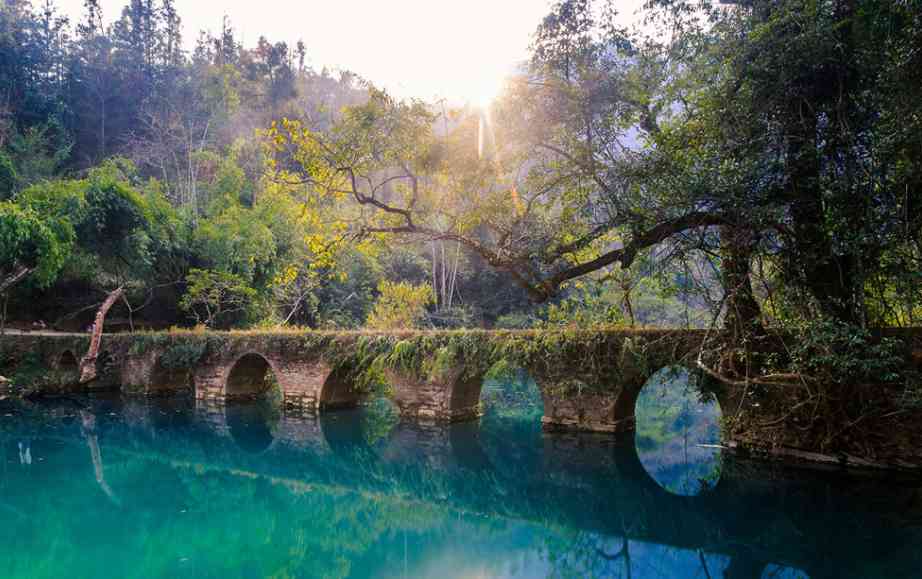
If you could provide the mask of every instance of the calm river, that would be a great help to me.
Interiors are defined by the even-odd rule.
[[[631,436],[551,435],[540,432],[540,397],[525,377],[485,387],[486,414],[480,423],[440,427],[403,424],[383,398],[362,409],[312,416],[286,416],[270,402],[202,409],[191,398],[144,401],[117,398],[71,399],[33,404],[0,400],[0,578],[252,577],[394,577],[472,578],[489,577],[905,578],[922,576],[922,487],[918,481],[779,467],[725,456],[713,444],[719,442],[719,412],[666,377],[645,391],[638,409],[638,433]]]

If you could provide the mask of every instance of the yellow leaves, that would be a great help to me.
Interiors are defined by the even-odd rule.
[[[294,283],[298,276],[299,272],[298,268],[293,265],[289,265],[278,273],[273,280],[273,286],[288,286]]]
[[[367,322],[367,326],[374,329],[387,330],[413,328],[418,326],[425,316],[427,307],[433,303],[435,298],[433,290],[430,284],[415,285],[407,282],[396,283],[382,280],[378,288],[380,296]]]
[[[309,252],[313,255],[313,260],[309,266],[311,270],[332,270],[336,267],[337,241],[323,234],[314,234],[305,237],[305,242]]]

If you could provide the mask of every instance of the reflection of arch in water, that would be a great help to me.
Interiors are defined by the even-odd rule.
[[[338,411],[321,413],[319,417],[320,428],[327,445],[334,453],[347,456],[363,455],[370,456],[378,456],[387,445],[399,420],[399,411],[392,401],[382,396],[366,398],[362,406],[340,406]]]
[[[697,377],[682,366],[673,366],[664,368],[652,375],[635,398],[635,444],[641,462],[651,476],[664,488],[676,494],[694,495],[715,484],[720,475],[721,456],[718,446],[720,442],[720,408],[716,399],[697,388]]]
[[[276,439],[274,432],[279,418],[276,410],[271,403],[265,400],[259,401],[236,401],[228,403],[225,408],[225,419],[231,437],[240,449],[251,454],[263,453],[271,448]]]
[[[451,452],[455,463],[462,468],[475,472],[486,471],[493,471],[495,467],[483,445],[481,424],[476,422],[462,422],[453,424],[448,427],[448,433]]]
[[[267,358],[257,352],[251,352],[243,355],[236,361],[229,372],[225,387],[225,396],[228,401],[239,401],[254,400],[265,397],[272,393],[278,393],[279,389],[277,378],[278,373]]]

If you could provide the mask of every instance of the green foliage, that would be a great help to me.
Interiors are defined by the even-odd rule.
[[[739,263],[738,281],[758,265],[756,321],[783,325],[820,316],[860,327],[919,324],[922,308],[919,193],[922,189],[920,103],[912,96],[922,81],[917,2],[843,4],[792,0],[754,8],[726,9],[714,2],[650,1],[644,7],[649,27],[630,32],[614,24],[610,1],[554,2],[535,34],[531,64],[487,111],[448,110],[415,100],[401,100],[345,72],[337,78],[308,69],[304,50],[263,39],[254,50],[244,47],[228,22],[218,38],[205,34],[193,54],[184,55],[176,9],[134,2],[111,27],[103,27],[93,2],[74,37],[52,6],[37,11],[20,2],[4,15],[0,47],[0,86],[10,87],[0,119],[0,199],[18,207],[4,206],[3,276],[17,260],[39,269],[14,297],[14,311],[68,314],[97,302],[99,292],[123,284],[148,323],[183,323],[179,299],[188,288],[185,310],[220,327],[295,325],[317,328],[393,328],[528,327],[699,326],[719,318],[734,285],[723,274]],[[232,309],[210,317],[204,304],[214,305],[214,287]],[[742,229],[748,242],[730,248],[724,228]],[[388,243],[389,234],[409,234],[407,245]]]
[[[18,176],[12,160],[6,152],[0,150],[0,201],[8,200],[13,196],[17,188],[18,182]]]
[[[347,247],[337,258],[336,271],[342,277],[330,280],[319,287],[316,292],[317,302],[316,318],[311,321],[314,326],[329,329],[354,329],[362,326],[374,305],[377,289],[382,276],[375,258],[357,248]]]
[[[203,221],[196,230],[195,235],[200,254],[217,269],[238,276],[250,282],[256,279],[263,279],[270,274],[271,267],[276,255],[276,243],[273,233],[265,222],[259,219],[253,210],[239,205],[232,205],[213,218]]]
[[[27,128],[23,131],[15,131],[7,144],[9,159],[14,169],[12,175],[15,179],[15,191],[20,190],[37,183],[55,178],[71,153],[71,145],[69,137],[65,135],[58,119],[52,118],[44,124]]]
[[[90,171],[87,179],[48,181],[30,187],[17,196],[16,203],[42,214],[51,223],[61,223],[63,228],[73,230],[76,259],[70,264],[69,273],[105,288],[111,286],[111,278],[122,280],[143,278],[149,272],[154,260],[152,237],[164,230],[155,230],[151,221],[154,215],[145,197],[130,182],[135,169],[128,161],[114,159]],[[156,216],[163,220],[164,208],[160,205]]]
[[[248,178],[245,172],[239,163],[239,155],[243,143],[237,143],[228,150],[227,154],[218,158],[215,174],[211,181],[207,186],[211,202],[207,212],[212,215],[216,215],[236,204],[252,207],[257,196],[256,184]]]
[[[218,271],[191,269],[186,279],[187,290],[180,302],[180,307],[193,315],[198,322],[210,327],[215,326],[226,326],[233,322],[235,318],[245,314],[257,296],[256,291],[247,285],[246,281],[238,275]]]
[[[799,373],[807,380],[824,385],[885,384],[898,383],[906,379],[906,345],[893,337],[876,339],[868,329],[833,320],[818,320],[797,324],[793,329],[794,337],[790,346],[790,370]]]
[[[501,330],[519,330],[534,327],[542,322],[533,316],[525,313],[517,312],[500,316],[496,321],[495,328]]]
[[[103,271],[118,271],[128,275],[137,275],[139,268],[148,269],[152,258],[150,251],[150,212],[145,199],[129,182],[135,168],[127,161],[113,160],[91,171],[84,187],[85,212],[76,227],[82,248],[101,259]]]
[[[558,304],[550,304],[547,308],[547,324],[552,326],[571,325],[584,328],[593,326],[622,324],[625,320],[620,299],[612,292],[604,292],[581,284]]]
[[[53,282],[63,267],[71,252],[74,239],[73,230],[69,222],[39,213],[29,207],[22,207],[9,202],[0,202],[0,265],[0,274],[4,277],[15,272],[15,267],[23,267],[33,269],[32,278],[38,286],[47,286]]]
[[[161,365],[168,370],[190,370],[195,368],[207,350],[207,341],[183,341],[172,345],[165,350],[159,359]]]

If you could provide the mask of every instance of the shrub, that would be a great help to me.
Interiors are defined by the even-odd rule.
[[[198,323],[210,327],[226,325],[235,318],[245,313],[257,297],[257,292],[247,284],[243,278],[237,275],[219,271],[194,269],[189,272],[186,279],[188,286],[187,292],[180,301],[180,307],[193,315]]]

